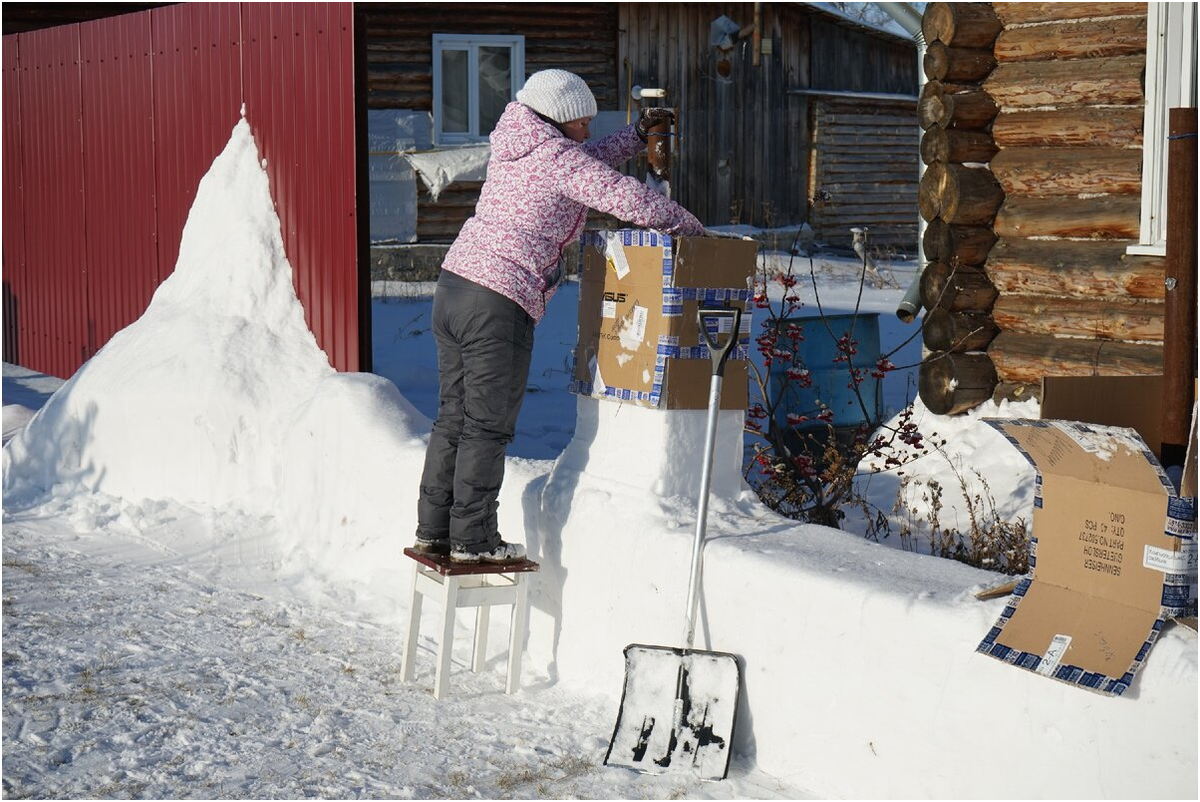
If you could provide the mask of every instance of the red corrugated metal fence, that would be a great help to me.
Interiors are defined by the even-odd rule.
[[[204,4],[177,4],[136,14],[3,37],[3,163],[4,359],[56,376],[68,377],[117,331],[141,315],[158,284],[175,268],[181,233],[200,179],[226,143],[243,105],[267,167],[297,290],[316,338],[339,370],[362,370],[370,359],[360,338],[357,228],[353,9],[346,3]]]
[[[18,43],[16,37],[4,37],[2,53],[2,134],[3,138],[2,157],[3,182],[2,195],[2,234],[0,244],[3,256],[3,359],[7,362],[17,362],[19,348],[17,320],[19,311],[12,289],[14,279],[18,284],[24,281],[24,231],[25,205],[22,198],[23,188],[21,125],[18,60]]]

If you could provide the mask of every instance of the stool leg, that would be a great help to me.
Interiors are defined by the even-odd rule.
[[[443,630],[438,652],[438,663],[435,681],[434,695],[435,699],[441,700],[444,696],[447,687],[450,670],[459,583],[459,578],[454,576],[447,576],[444,583],[444,615]]]
[[[511,694],[515,693],[520,686],[522,655],[527,625],[527,601],[528,585],[525,574],[517,573],[514,578],[517,585],[516,592],[516,598],[513,605],[509,649],[509,660],[506,693]]]
[[[478,674],[483,671],[486,659],[486,651],[490,618],[490,605],[482,605],[478,608],[477,615],[476,630],[474,646],[473,671]]]
[[[406,684],[413,679],[415,668],[415,656],[417,649],[423,596],[417,589],[418,574],[419,570],[414,563],[413,578],[413,591],[410,609],[409,625],[404,648],[402,662],[402,679]]]

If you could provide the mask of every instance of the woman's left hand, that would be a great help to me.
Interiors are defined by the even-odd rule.
[[[665,122],[669,124],[673,123],[675,119],[674,111],[669,108],[655,107],[641,109],[635,129],[641,140],[646,141],[649,130]]]

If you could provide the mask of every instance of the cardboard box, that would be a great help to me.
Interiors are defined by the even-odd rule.
[[[1160,453],[1162,440],[1162,408],[1163,377],[1159,375],[1142,376],[1070,376],[1044,377],[1042,381],[1041,419],[1065,420],[1134,428],[1156,454]]]
[[[721,409],[746,409],[749,397],[748,361],[752,318],[750,301],[758,243],[747,240],[694,237],[677,238],[651,231],[625,229],[617,231],[585,232],[581,241],[580,272],[579,332],[570,389],[575,393],[666,409],[706,409],[708,404],[713,365],[697,324],[698,305],[739,305],[743,311],[737,346],[726,364],[721,401]],[[730,333],[719,332],[720,342]]]
[[[1143,439],[1132,429],[1054,420],[989,420],[1035,467],[1038,473],[1033,515],[1030,576],[1020,582],[1004,611],[977,650],[1052,678],[1112,696],[1127,691],[1167,619],[1196,615],[1196,498],[1179,496]]]

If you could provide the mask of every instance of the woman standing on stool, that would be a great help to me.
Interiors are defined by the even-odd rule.
[[[669,109],[643,109],[638,122],[591,143],[587,126],[597,113],[596,99],[581,77],[555,68],[534,73],[504,111],[490,137],[492,151],[475,215],[468,219],[444,260],[434,298],[432,324],[437,346],[439,377],[439,409],[427,449],[420,489],[415,550],[429,554],[448,554],[455,563],[513,563],[525,559],[525,547],[501,540],[496,513],[507,445],[512,441],[530,367],[534,329],[562,277],[562,248],[579,236],[590,207],[642,227],[683,235],[702,235],[703,225],[684,208],[613,168],[644,148],[648,129],[673,117]]]

